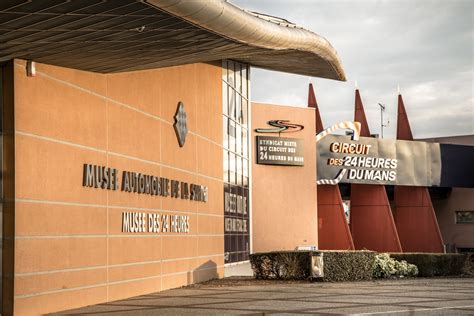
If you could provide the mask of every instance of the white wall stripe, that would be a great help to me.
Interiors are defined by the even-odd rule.
[[[48,137],[38,135],[26,132],[16,131],[15,133],[19,135],[30,137],[64,145],[97,152],[124,158],[141,162],[170,169],[178,171],[200,177],[223,183],[222,179],[210,176],[196,172],[180,168],[165,164],[136,157],[120,153],[113,152],[100,149],[97,148],[60,140]]]
[[[152,279],[156,279],[164,277],[171,276],[193,273],[197,272],[222,268],[225,266],[223,265],[216,265],[216,267],[209,267],[192,270],[185,271],[159,275],[139,278],[130,279],[105,283],[91,285],[71,288],[54,290],[34,293],[30,294],[15,295],[14,298],[19,299],[39,296],[59,293],[75,291],[94,288],[113,285],[122,284],[140,281]]]
[[[102,238],[147,238],[170,237],[182,237],[180,238],[189,237],[223,237],[225,234],[198,234],[200,233],[192,234],[181,234],[177,233],[173,234],[164,233],[135,233],[137,234],[129,233],[124,233],[122,234],[77,234],[55,235],[30,235],[16,236],[14,240],[26,240],[49,239],[70,239],[75,238],[79,239]]]
[[[162,263],[182,261],[200,259],[205,259],[218,257],[222,257],[223,253],[221,254],[214,254],[202,256],[190,257],[183,257],[167,259],[163,259],[150,261],[137,262],[116,264],[108,265],[93,266],[77,268],[61,269],[33,272],[15,273],[15,277],[19,277],[41,275],[59,273],[76,272],[80,271],[116,268],[132,266],[138,266],[142,265]]]
[[[36,71],[37,76],[42,76],[49,79],[60,83],[80,91],[87,93],[104,100],[121,106],[149,117],[171,126],[175,123],[170,121],[142,110],[130,105],[100,94],[94,91],[85,88],[67,81],[57,78],[46,73]],[[205,140],[218,146],[223,148],[222,144],[216,142],[206,137],[195,132],[190,130],[189,133],[195,136]],[[23,66],[15,62],[15,66],[20,67],[18,68],[23,68]]]
[[[204,213],[198,209],[197,211],[193,211],[173,210],[149,208],[138,207],[123,205],[104,205],[96,204],[78,203],[61,201],[39,200],[30,199],[22,198],[18,198],[13,200],[9,199],[4,201],[11,202],[18,202],[40,204],[47,204],[56,205],[73,206],[82,207],[99,208],[122,209],[125,211],[136,211],[157,212],[168,213],[187,214],[191,214],[199,216],[220,217],[224,217],[224,214]]]

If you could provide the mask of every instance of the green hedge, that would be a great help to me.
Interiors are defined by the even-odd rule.
[[[372,278],[376,252],[367,251],[322,251],[318,252],[304,251],[280,251],[278,252],[256,253],[250,255],[250,261],[254,274],[257,279],[294,279],[303,280],[311,278],[311,256],[322,253],[323,254],[324,274],[323,281],[348,281],[371,280]]]
[[[323,251],[324,273],[323,281],[327,281],[331,282],[338,281],[351,281],[370,280],[372,279],[376,253],[371,251]]]
[[[450,254],[428,253],[390,253],[390,257],[391,257],[397,260],[404,260],[417,266],[419,273],[418,275],[422,277],[441,276],[445,276],[460,275],[464,273],[463,269],[466,261],[466,256],[462,254]]]

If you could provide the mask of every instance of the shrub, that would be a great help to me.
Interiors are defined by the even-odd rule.
[[[250,261],[254,274],[257,279],[299,279],[297,280],[307,279],[311,276],[310,273],[311,258],[312,252],[304,251],[282,251],[278,252],[258,253],[250,255]]]
[[[404,260],[412,264],[416,265],[419,271],[419,276],[424,277],[439,276],[462,275],[466,259],[466,256],[462,254],[449,254],[427,253],[391,253],[390,256],[397,260]]]
[[[324,274],[323,281],[345,281],[368,280],[372,279],[375,256],[375,252],[365,251],[323,251],[319,252],[303,251],[283,251],[279,252],[257,253],[250,255],[250,260],[254,275],[258,279],[296,279],[303,280],[311,278],[311,256],[319,253],[323,253],[323,270]]]
[[[412,277],[417,276],[418,272],[416,265],[408,263],[404,260],[398,261],[390,257],[390,255],[386,253],[382,253],[377,255],[376,254],[373,272],[374,278],[388,278],[394,276],[408,276]]]
[[[350,281],[371,280],[373,276],[373,270],[376,253],[371,251],[323,251],[324,273],[323,281],[327,281],[331,282],[338,281]]]

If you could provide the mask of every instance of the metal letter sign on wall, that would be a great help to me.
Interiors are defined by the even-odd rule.
[[[187,124],[187,117],[186,113],[184,109],[184,104],[180,101],[178,104],[178,106],[174,117],[175,121],[173,126],[177,137],[178,141],[180,147],[183,147],[185,143],[186,137],[188,131]]]

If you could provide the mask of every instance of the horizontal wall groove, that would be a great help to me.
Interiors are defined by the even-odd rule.
[[[15,277],[20,277],[41,275],[59,273],[76,272],[81,271],[94,270],[115,268],[132,266],[136,266],[152,264],[172,262],[176,261],[180,261],[200,259],[206,259],[215,257],[219,257],[225,255],[222,253],[220,254],[215,254],[202,256],[190,257],[185,257],[169,259],[164,259],[148,261],[136,262],[115,264],[95,266],[82,267],[78,268],[60,269],[33,272],[15,273]]]
[[[130,105],[100,94],[96,92],[77,85],[55,77],[40,71],[37,71],[36,74],[65,85],[75,89],[92,95],[105,101],[109,102],[114,103],[123,107],[141,114],[171,126],[173,126],[174,122],[165,119],[142,110]],[[189,130],[188,132],[193,135],[203,139],[220,147],[223,148],[222,144],[220,144],[208,138],[193,131]],[[15,66],[22,68],[25,67],[15,62]]]
[[[139,233],[107,234],[82,234],[60,235],[32,235],[16,236],[15,240],[55,239],[70,239],[74,238],[78,239],[97,238],[148,238],[171,237],[223,237],[225,234],[203,234],[195,233],[197,234],[163,233]]]
[[[97,284],[85,286],[75,287],[65,289],[61,289],[27,294],[15,295],[14,298],[19,299],[39,296],[58,293],[75,291],[94,288],[114,285],[118,284],[122,284],[140,281],[152,279],[158,279],[163,277],[179,275],[196,272],[216,269],[223,268],[225,265],[216,265],[216,267],[208,267],[200,268],[193,270],[164,274],[146,277],[130,279]],[[161,289],[156,291],[162,290]]]
[[[20,131],[17,130],[15,133],[23,136],[30,137],[46,141],[74,147],[78,148],[92,151],[97,152],[103,154],[124,158],[141,162],[156,166],[162,167],[200,177],[212,180],[223,183],[223,179],[217,178],[196,172],[180,168],[157,162],[144,159],[137,157],[115,152],[100,149],[71,142],[56,139],[31,133]]]

